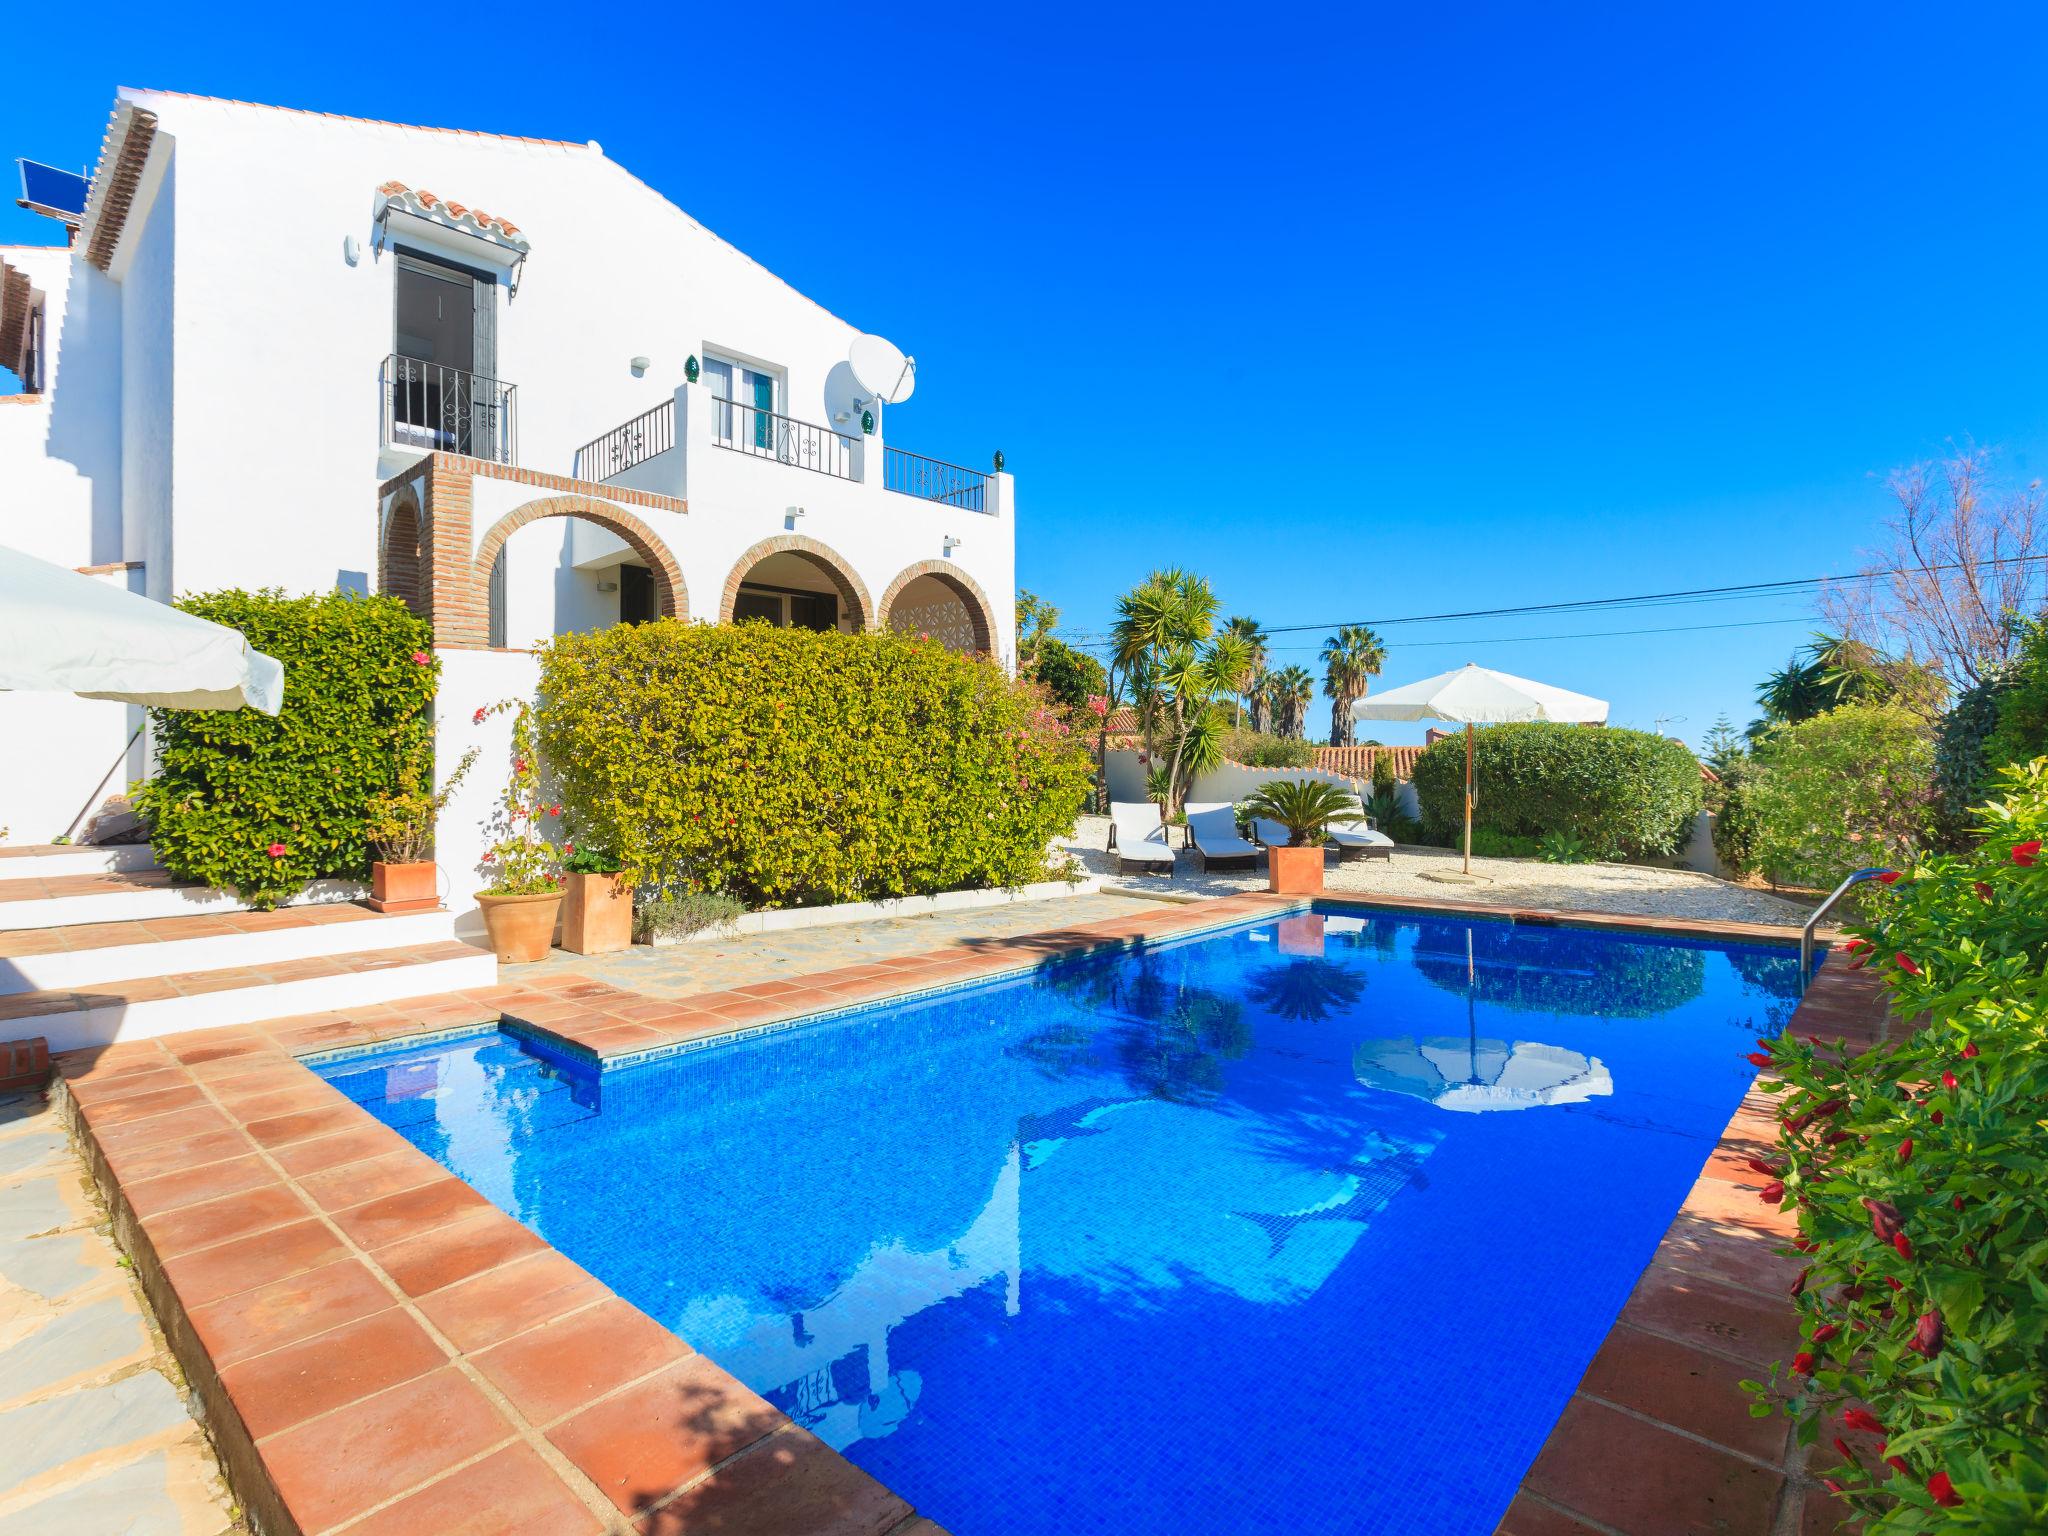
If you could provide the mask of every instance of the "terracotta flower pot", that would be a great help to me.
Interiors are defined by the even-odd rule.
[[[571,873],[565,877],[561,947],[568,951],[590,956],[628,949],[632,941],[632,889],[615,874]]]
[[[477,896],[495,956],[502,963],[529,963],[545,959],[550,951],[555,926],[563,897],[559,891],[527,895],[482,893]]]
[[[1287,895],[1319,895],[1324,889],[1324,848],[1320,846],[1273,846],[1268,848],[1269,888],[1272,893]]]
[[[372,868],[372,894],[366,904],[378,912],[399,913],[435,910],[440,904],[437,882],[437,867],[431,860],[402,863],[374,862]]]

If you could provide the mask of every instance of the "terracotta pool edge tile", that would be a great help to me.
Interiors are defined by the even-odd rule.
[[[1806,1470],[1806,1451],[1787,1428],[1781,1453],[1773,1459],[1728,1446],[1704,1421],[1688,1423],[1684,1407],[1674,1407],[1670,1421],[1585,1390],[1583,1380],[1523,1479],[1518,1496],[1592,1528],[1625,1536],[1662,1536],[1667,1529],[1704,1528],[1718,1516],[1711,1510],[1659,1509],[1657,1525],[1617,1526],[1597,1512],[1576,1508],[1561,1492],[1572,1485],[1599,1486],[1591,1454],[1558,1447],[1560,1433],[1579,1403],[1622,1414],[1656,1434],[1655,1445],[1668,1435],[1675,1455],[1696,1456],[1704,1449],[1780,1478],[1767,1515],[1752,1527],[1711,1526],[1737,1536],[1771,1536],[1796,1519],[1819,1484]],[[1665,1251],[1674,1240],[1775,1254],[1793,1223],[1778,1210],[1731,1227],[1714,1209],[1733,1183],[1702,1175],[1675,1216],[1594,1358],[1611,1370],[1615,1351],[1627,1352],[1632,1337],[1639,1336],[1733,1361],[1733,1351],[1676,1335],[1650,1315],[1642,1279],[1661,1267],[1698,1276],[1734,1297],[1795,1312],[1784,1290],[1752,1283],[1705,1265],[1695,1271]],[[1862,1022],[1874,1040],[1883,1040],[1892,1025],[1883,994],[1869,974],[1824,966],[1814,977],[1784,1032],[1807,1030],[1806,1012]],[[1729,1118],[1714,1153],[1754,1144],[1759,1108],[1770,1100],[1752,1087]],[[1645,1465],[1637,1475],[1646,1482],[1657,1477],[1656,1469]],[[1505,1517],[1500,1531],[1510,1534],[1515,1527]],[[1531,1486],[1539,1474],[1544,1486]]]

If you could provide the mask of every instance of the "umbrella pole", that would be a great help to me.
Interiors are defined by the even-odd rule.
[[[1471,853],[1474,798],[1474,725],[1468,721],[1466,730],[1467,742],[1463,860],[1463,873],[1469,876],[1471,872]]]

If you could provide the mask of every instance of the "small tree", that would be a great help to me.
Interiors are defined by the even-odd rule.
[[[1215,701],[1248,673],[1250,645],[1239,633],[1215,634],[1216,597],[1205,579],[1177,569],[1158,571],[1118,600],[1118,617],[1113,630],[1113,653],[1118,670],[1127,678],[1137,707],[1147,763],[1164,774],[1168,815],[1179,812],[1193,777],[1220,764],[1227,719]]]
[[[1932,787],[1933,747],[1925,722],[1896,705],[1849,705],[1774,732],[1759,756],[1757,774],[1743,789],[1757,864],[1775,881],[1829,887],[1858,867],[1908,863],[1929,844],[1935,828]]]

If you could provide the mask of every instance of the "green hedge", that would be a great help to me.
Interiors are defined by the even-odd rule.
[[[1857,868],[1908,860],[1931,845],[1936,823],[1933,786],[1934,744],[1924,720],[1898,706],[1854,704],[1775,730],[1759,752],[1753,776],[1743,785],[1741,802],[1748,819],[1755,863],[1775,881],[1827,888]]]
[[[159,861],[178,878],[229,888],[257,906],[274,906],[315,878],[368,876],[365,812],[372,797],[394,791],[400,758],[429,742],[438,664],[431,655],[432,627],[395,599],[339,594],[288,598],[278,591],[227,590],[180,599],[179,609],[241,631],[254,648],[284,664],[284,702],[277,718],[252,711],[151,711],[158,767],[134,795]]]
[[[905,635],[819,633],[754,624],[712,627],[666,621],[556,638],[541,648],[540,743],[577,831],[616,851],[629,878],[642,885],[724,892],[754,907],[808,905],[1024,883],[1043,876],[1049,839],[1071,827],[1088,791],[1092,768],[1086,744],[993,665]]]
[[[1547,723],[1481,726],[1475,742],[1477,801],[1473,825],[1502,838],[1538,839],[1553,833],[1570,834],[1600,857],[1660,856],[1682,845],[1702,804],[1702,780],[1697,761],[1682,743],[1634,730]],[[1448,842],[1462,825],[1466,743],[1461,731],[1420,753],[1413,775],[1427,837]]]

